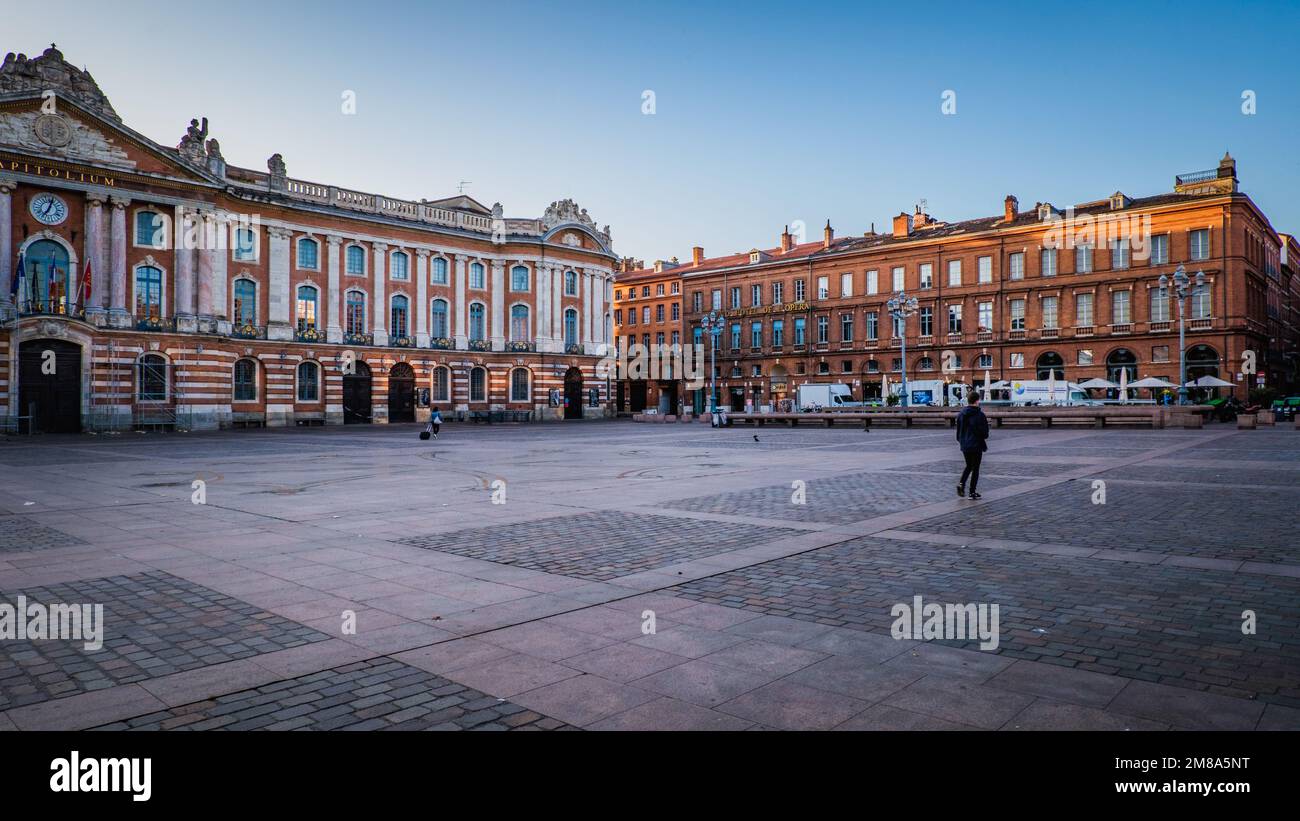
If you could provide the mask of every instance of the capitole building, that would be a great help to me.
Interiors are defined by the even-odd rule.
[[[1006,196],[1000,215],[948,223],[919,209],[898,214],[888,232],[837,238],[828,221],[820,239],[803,240],[784,229],[777,246],[711,258],[696,246],[689,262],[618,274],[619,284],[673,277],[681,282],[682,339],[710,347],[700,320],[713,309],[727,318],[718,342],[716,373],[720,404],[734,409],[780,407],[805,383],[846,383],[860,399],[880,397],[883,379],[896,387],[902,376],[902,341],[886,303],[899,290],[918,299],[917,313],[905,319],[908,378],[981,383],[987,370],[990,380],[1086,379],[1154,376],[1176,383],[1179,373],[1179,303],[1172,287],[1162,292],[1158,280],[1183,265],[1193,285],[1185,300],[1188,379],[1210,374],[1233,382],[1238,399],[1246,399],[1246,388],[1264,385],[1294,391],[1297,385],[1297,332],[1289,318],[1298,295],[1289,268],[1280,265],[1281,240],[1267,218],[1239,187],[1235,160],[1226,155],[1216,168],[1176,177],[1172,192],[1133,198],[1120,191],[1098,200],[1068,207],[1044,202],[1022,210],[1016,196]],[[697,414],[706,410],[707,389],[694,391],[686,406]],[[625,346],[643,341],[624,323],[615,342]],[[615,312],[631,307],[626,293],[615,301]]]
[[[89,73],[71,66],[53,46],[35,59],[9,53],[0,69],[0,417],[7,426],[51,432],[158,426],[203,428],[420,421],[436,406],[445,415],[535,420],[604,416],[610,408],[607,381],[595,368],[611,332],[613,254],[610,233],[571,200],[556,201],[539,217],[506,217],[499,203],[489,208],[466,195],[411,201],[288,177],[284,156],[272,154],[264,172],[227,165],[205,119],[192,120],[175,147],[156,143],[124,124]]]

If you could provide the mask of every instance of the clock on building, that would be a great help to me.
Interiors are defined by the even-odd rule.
[[[65,202],[55,194],[46,192],[36,195],[30,202],[29,210],[32,216],[40,222],[47,225],[59,225],[68,217],[68,208]]]

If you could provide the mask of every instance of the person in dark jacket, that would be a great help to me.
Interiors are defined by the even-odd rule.
[[[988,420],[979,407],[980,395],[977,390],[970,390],[968,397],[968,405],[959,412],[956,419],[956,436],[965,461],[965,468],[957,486],[958,497],[966,496],[965,489],[969,478],[970,499],[982,498],[977,490],[980,466],[983,452],[987,449],[986,441],[989,434]]]

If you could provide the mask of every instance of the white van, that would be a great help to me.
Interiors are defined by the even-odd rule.
[[[1013,380],[1002,385],[1012,406],[1041,405],[1076,406],[1099,406],[1104,403],[1089,398],[1085,389],[1075,383],[1063,381],[1056,381],[1050,391],[1048,380]]]
[[[832,408],[861,405],[853,399],[851,390],[847,384],[809,384],[798,386],[797,403],[800,410],[815,408]]]
[[[969,386],[958,382],[945,382],[941,380],[914,380],[908,379],[909,407],[942,406],[961,406],[965,400]],[[899,382],[890,384],[890,393],[901,398],[902,384]]]

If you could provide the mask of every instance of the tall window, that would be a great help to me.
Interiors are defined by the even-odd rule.
[[[879,328],[878,327],[879,320],[877,311],[871,311],[866,313],[865,322],[866,320],[866,338],[870,341],[874,341],[878,339]]]
[[[145,210],[137,212],[135,219],[135,245],[157,249],[162,249],[166,247],[166,238],[165,221],[162,215],[157,212]]]
[[[365,251],[361,246],[353,245],[347,247],[345,255],[345,273],[352,275],[364,275],[366,271],[365,260],[366,256]]]
[[[783,320],[774,320],[772,324],[772,343],[773,347],[778,348],[782,347],[784,340],[783,332],[784,324]]]
[[[297,289],[296,313],[297,325],[297,330],[301,332],[309,330],[314,330],[317,326],[317,289],[311,286],[303,285]]]
[[[1130,267],[1130,247],[1128,239],[1113,239],[1111,242],[1111,267],[1114,269],[1126,269]]]
[[[312,239],[304,237],[299,239],[297,245],[298,267],[303,269],[318,270],[319,249],[316,241]]]
[[[529,371],[525,368],[516,368],[511,371],[510,392],[510,401],[515,402],[526,402],[530,401],[530,376]]]
[[[894,292],[903,291],[905,284],[905,268],[901,266],[897,266],[892,269],[891,275],[892,279],[891,286]]]
[[[569,270],[564,273],[564,294],[570,296],[577,296],[577,276],[576,272]]]
[[[140,358],[137,364],[137,400],[143,402],[152,402],[163,401],[167,400],[167,361],[159,354],[146,354]]]
[[[1008,261],[1009,277],[1012,280],[1024,280],[1024,252],[1014,252],[1009,255]]]
[[[777,305],[783,304],[783,289],[784,283],[780,281],[772,282],[772,304]]]
[[[702,300],[703,294],[699,290],[692,293],[692,304],[693,312],[698,313],[702,312],[703,298]]]
[[[1012,299],[1009,304],[1010,312],[1010,326],[1011,330],[1025,330],[1025,307],[1026,303],[1024,299]]]
[[[470,373],[470,394],[469,401],[474,402],[487,402],[486,383],[486,370],[481,367],[474,367]]]
[[[448,304],[446,300],[440,299],[433,299],[431,309],[431,336],[439,338],[444,338],[449,336],[448,329]]]
[[[257,363],[251,359],[240,359],[234,364],[233,373],[234,390],[233,397],[235,402],[256,401],[257,397],[257,385],[256,381]]]
[[[469,308],[469,337],[471,341],[481,341],[485,339],[485,306],[481,303],[472,303]]]
[[[742,328],[739,323],[733,323],[731,326],[731,344],[730,346],[733,350],[741,348],[741,340]]]
[[[1169,259],[1168,244],[1169,237],[1167,233],[1166,234],[1154,235],[1150,238],[1150,262],[1154,265],[1168,263]]]
[[[948,263],[948,285],[951,287],[961,286],[961,260],[950,260]]]
[[[397,295],[392,298],[390,311],[391,319],[389,330],[390,337],[397,338],[403,338],[408,336],[409,326],[409,302],[406,296]]]
[[[817,278],[817,292],[819,300],[823,300],[829,297],[828,277],[823,276]]]
[[[841,284],[840,289],[841,293],[841,297],[852,297],[852,273],[846,273],[841,275]]]
[[[868,270],[865,275],[866,280],[865,285],[865,293],[868,295],[876,295],[879,291],[879,275],[877,270]]]
[[[366,296],[360,291],[349,291],[346,296],[346,333],[357,335],[365,334],[365,310]]]
[[[486,288],[485,279],[485,268],[483,264],[478,262],[470,263],[469,270],[469,288],[482,289]]]
[[[734,309],[738,309],[742,307],[741,300],[741,289],[738,287],[732,287],[730,291],[731,297],[731,307]]]
[[[1093,325],[1093,295],[1089,293],[1076,294],[1075,319],[1075,326],[1089,326]]]
[[[390,271],[390,279],[405,281],[410,279],[409,268],[409,256],[404,252],[398,251],[391,254]]]
[[[315,362],[304,361],[297,367],[298,383],[297,398],[299,402],[314,402],[319,401],[319,368]]]
[[[763,325],[761,321],[751,323],[751,340],[750,342],[751,348],[762,348]]]
[[[1189,232],[1189,247],[1191,260],[1196,261],[1201,261],[1208,260],[1210,255],[1210,235],[1208,229],[1198,229]]]
[[[933,265],[930,263],[923,263],[919,265],[919,287],[922,289],[928,289],[933,287]]]
[[[564,339],[566,346],[571,345],[576,345],[578,341],[578,315],[576,310],[569,308],[564,313]]]
[[[135,315],[137,319],[161,319],[161,303],[162,273],[160,269],[150,266],[141,266],[136,268],[135,279]]]
[[[253,281],[246,279],[238,279],[234,281],[233,295],[233,320],[236,325],[256,325],[256,287]]]
[[[919,315],[920,337],[929,337],[933,335],[933,308],[929,307],[923,307],[919,309]]]
[[[1044,277],[1056,276],[1058,268],[1057,248],[1045,248],[1041,251],[1040,258],[1040,275]]]
[[[794,284],[795,286],[795,302],[801,302],[805,301],[806,291],[805,281],[802,279],[797,279]],[[721,307],[718,305],[714,307]]]
[[[1112,311],[1112,324],[1127,324],[1131,322],[1131,310],[1130,301],[1131,293],[1126,290],[1121,291],[1115,291],[1111,293]]]
[[[841,342],[851,342],[853,338],[854,315],[850,314],[841,314]]]
[[[978,330],[985,331],[991,330],[993,322],[993,302],[981,302],[977,304],[977,316]]]
[[[829,329],[829,320],[827,316],[819,316],[817,319],[817,343],[824,344],[828,343]]]
[[[439,366],[434,369],[432,382],[431,399],[435,402],[446,402],[450,401],[450,372],[448,368],[443,366]]]
[[[1150,289],[1150,321],[1155,322],[1165,322],[1170,321],[1170,304],[1168,290],[1157,287]]]
[[[948,333],[953,334],[960,334],[962,331],[962,312],[963,306],[959,304],[948,306]]]
[[[527,341],[529,338],[529,310],[526,305],[518,304],[511,307],[510,338],[513,341]]]
[[[431,262],[431,279],[434,284],[448,284],[448,263],[446,259],[441,257],[434,257]]]
[[[989,256],[982,256],[977,259],[978,282],[981,284],[988,284],[992,283],[992,258]]]
[[[751,285],[751,306],[757,307],[761,305],[761,296],[762,288],[761,284]]]
[[[1093,249],[1091,245],[1086,243],[1075,246],[1075,265],[1076,273],[1087,273],[1093,271]]]
[[[512,267],[511,272],[511,283],[510,290],[520,292],[530,291],[529,270],[527,267],[521,265]]]
[[[797,346],[804,345],[806,340],[806,320],[802,317],[796,317],[794,321],[794,339],[793,344]]]
[[[235,231],[235,238],[233,252],[234,259],[238,261],[254,261],[256,257],[256,233],[251,229],[238,227]]]
[[[1042,327],[1045,329],[1054,329],[1058,328],[1058,297],[1045,297],[1041,299]]]
[[[1211,288],[1209,284],[1205,284],[1194,289],[1190,299],[1191,305],[1191,319],[1203,319],[1210,318],[1212,314],[1211,303]]]

